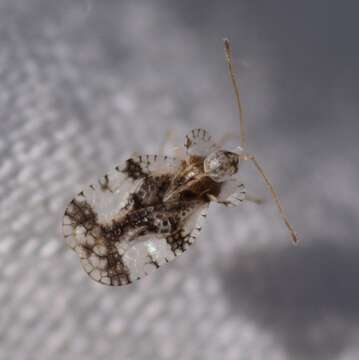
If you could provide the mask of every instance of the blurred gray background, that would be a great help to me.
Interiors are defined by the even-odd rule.
[[[349,360],[358,358],[359,345],[358,228],[359,205],[358,132],[359,58],[357,14],[359,9],[357,2],[251,0],[213,1],[15,0],[0,0],[0,359],[190,359]],[[110,288],[94,283],[81,268],[77,256],[65,246],[60,228],[64,209],[73,194],[134,152],[156,153],[167,130],[175,130],[181,145],[185,134],[193,127],[205,127],[215,136],[239,130],[238,116],[224,61],[222,37],[231,38],[240,82],[248,129],[248,150],[256,154],[276,186],[290,218],[301,238],[300,246],[293,246],[272,202],[261,181],[249,164],[241,169],[250,192],[267,197],[264,206],[246,204],[234,210],[212,206],[207,223],[198,241],[186,254],[144,279],[128,287]]]

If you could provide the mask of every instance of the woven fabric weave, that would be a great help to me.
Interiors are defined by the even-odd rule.
[[[358,267],[355,258],[357,225],[349,219],[358,211],[352,191],[359,178],[358,171],[349,166],[350,153],[338,166],[345,179],[335,198],[328,195],[338,178],[331,169],[333,158],[322,148],[312,162],[307,158],[318,149],[312,137],[303,145],[309,131],[314,138],[322,132],[309,121],[288,120],[276,115],[283,104],[289,115],[288,92],[271,87],[280,78],[268,44],[257,39],[253,22],[245,21],[236,29],[237,20],[231,13],[235,2],[222,8],[229,22],[221,18],[215,2],[199,2],[194,9],[186,2],[173,8],[165,2],[2,0],[0,15],[0,286],[0,359],[179,359],[234,359],[350,359],[356,348],[347,345],[346,338],[355,338],[358,328],[358,307],[350,299],[359,293],[352,286]],[[221,36],[233,34],[232,42],[238,63],[251,143],[257,149],[278,188],[290,215],[306,245],[294,248],[272,202],[254,172],[248,171],[249,191],[265,195],[268,201],[262,208],[249,204],[237,209],[211,207],[206,225],[196,244],[185,254],[132,286],[110,288],[95,283],[82,270],[75,254],[65,246],[60,227],[65,206],[75,193],[134,152],[157,153],[167,130],[174,130],[181,146],[185,133],[195,127],[205,127],[215,136],[238,131],[239,126],[223,58]],[[308,94],[294,100],[293,108],[297,109],[312,96]],[[338,221],[336,206],[347,209],[349,217]],[[239,30],[246,30],[250,36],[241,49]],[[329,115],[324,93],[320,119]],[[322,142],[330,140],[335,131],[329,126]],[[191,15],[199,17],[203,10],[203,25],[191,20]],[[316,85],[325,92],[326,84],[318,76]],[[341,289],[343,295],[336,301],[330,299]],[[251,7],[244,1],[242,7],[251,16]],[[346,246],[338,245],[337,237],[347,239]],[[264,56],[256,54],[250,44],[263,51]],[[314,118],[315,108],[304,114]],[[306,86],[298,80],[300,90]]]

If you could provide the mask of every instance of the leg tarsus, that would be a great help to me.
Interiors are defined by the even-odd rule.
[[[245,200],[256,204],[259,205],[263,204],[264,202],[265,204],[265,200],[264,198],[255,196],[250,194],[246,194]]]

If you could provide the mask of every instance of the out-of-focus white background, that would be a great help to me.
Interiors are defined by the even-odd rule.
[[[247,0],[235,1],[189,1],[1,0],[0,9],[0,359],[189,359],[348,360],[357,359],[359,334],[358,195],[358,76],[357,5],[353,2],[331,4],[325,0],[296,2]],[[251,192],[269,199],[261,208],[250,203],[234,210],[211,206],[208,222],[196,244],[183,256],[132,286],[115,288],[102,286],[90,280],[80,266],[77,256],[65,247],[60,228],[64,208],[73,195],[133,152],[156,153],[167,130],[176,130],[180,144],[186,132],[195,127],[205,127],[215,136],[239,131],[238,116],[224,61],[222,37],[231,39],[240,80],[248,130],[248,150],[256,154],[278,189],[288,214],[303,241],[296,248],[291,245],[288,234],[260,180],[249,165],[243,166],[243,178]]]

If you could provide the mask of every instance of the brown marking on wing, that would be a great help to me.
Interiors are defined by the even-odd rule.
[[[207,215],[207,211],[208,207],[205,203],[198,202],[195,206],[185,207],[180,211],[178,213],[177,226],[172,233],[167,236],[166,240],[175,256],[181,255],[194,241],[200,232],[202,228],[201,223]],[[196,220],[192,227],[188,228],[187,223],[192,216],[196,216]]]
[[[88,231],[92,229],[97,223],[97,216],[90,205],[85,201],[80,201],[73,199],[70,204],[65,211],[64,215],[69,217],[74,227],[81,225]],[[83,191],[79,195],[83,195]]]
[[[186,136],[184,145],[187,149],[191,147],[193,142],[192,141],[188,136]]]
[[[180,255],[178,251],[183,252],[188,248],[184,245],[190,245],[189,240],[188,242],[189,235],[187,234],[183,234],[182,230],[181,229],[177,231],[168,236],[167,236],[166,240],[167,242],[170,246],[172,251],[176,256]]]
[[[114,191],[110,188],[109,183],[109,178],[108,174],[105,174],[103,178],[99,180],[98,181],[99,184],[102,191],[107,191],[112,192]]]
[[[137,202],[137,208],[159,204],[163,202],[163,198],[171,183],[172,175],[166,174],[167,175],[151,176],[146,177],[141,185],[134,195],[135,195]]]
[[[146,175],[148,174],[144,173],[142,168],[140,164],[136,162],[131,158],[126,161],[126,167],[121,171],[126,174],[131,178],[135,180],[139,179],[140,178],[148,176]],[[140,156],[140,160],[141,162],[141,158]]]
[[[85,201],[78,201],[73,199],[65,212],[65,219],[70,219],[70,224],[64,224],[65,227],[71,225],[72,229],[72,234],[66,235],[65,233],[65,238],[71,237],[70,245],[80,258],[82,266],[88,275],[97,281],[107,285],[122,285],[131,283],[128,270],[124,264],[115,244],[121,239],[122,231],[120,224],[116,224],[110,231],[106,231],[106,227],[102,226],[98,222],[96,214],[90,205]]]

